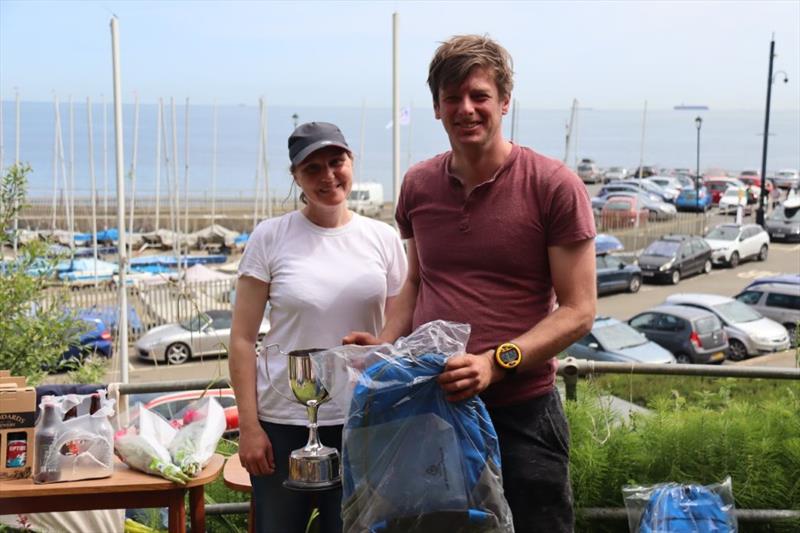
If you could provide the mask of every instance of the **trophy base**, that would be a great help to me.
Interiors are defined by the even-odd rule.
[[[336,480],[324,483],[307,483],[295,481],[295,480],[288,479],[283,482],[282,486],[290,490],[301,492],[324,492],[339,489],[341,486],[341,479]]]
[[[289,478],[282,484],[287,488],[300,491],[323,491],[336,489],[341,486],[340,461],[339,452],[335,448],[324,446],[317,448],[302,448],[291,452],[289,460]]]

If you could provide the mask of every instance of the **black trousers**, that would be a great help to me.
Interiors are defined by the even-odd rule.
[[[574,517],[572,493],[569,478],[569,428],[558,392],[554,390],[547,394],[518,405],[493,408],[488,409],[498,437],[501,454],[504,493],[512,511],[515,533],[565,533],[574,531]]]

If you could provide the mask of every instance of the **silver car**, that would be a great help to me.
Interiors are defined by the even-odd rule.
[[[783,325],[786,329],[792,346],[797,346],[797,328],[800,323],[800,285],[795,285],[783,283],[766,283],[753,286],[738,294],[735,299],[749,306],[765,316]]]
[[[689,306],[708,310],[715,314],[721,321],[729,340],[729,359],[736,361],[742,360],[747,357],[785,350],[789,348],[790,344],[786,329],[780,324],[766,317],[739,301],[728,297],[711,294],[689,293],[682,293],[668,296],[664,303]]]
[[[784,169],[775,173],[772,179],[774,186],[781,188],[794,189],[800,187],[800,173],[795,169]]]
[[[227,354],[229,345],[232,320],[232,312],[228,310],[211,310],[199,314],[183,322],[159,326],[150,330],[133,344],[139,358],[179,365],[184,363],[193,357],[212,355]],[[263,318],[259,330],[256,346],[256,352],[260,351],[261,344],[270,327],[268,319]]]

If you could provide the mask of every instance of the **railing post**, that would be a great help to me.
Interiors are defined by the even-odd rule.
[[[578,360],[572,357],[568,357],[565,359],[559,361],[559,365],[563,370],[563,378],[565,383],[566,395],[567,400],[577,401],[577,386],[579,374]]]

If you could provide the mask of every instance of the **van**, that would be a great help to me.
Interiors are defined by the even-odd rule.
[[[795,285],[783,283],[763,283],[748,288],[736,296],[735,299],[751,307],[763,315],[783,325],[786,329],[792,346],[797,346],[797,338],[796,329],[800,323],[800,285]]]
[[[380,214],[384,201],[382,184],[374,182],[362,182],[358,183],[353,183],[353,185],[347,201],[347,208],[365,216],[375,217]]]
[[[603,176],[598,166],[590,159],[583,159],[577,166],[577,174],[584,183],[589,183],[593,184],[602,181]]]

